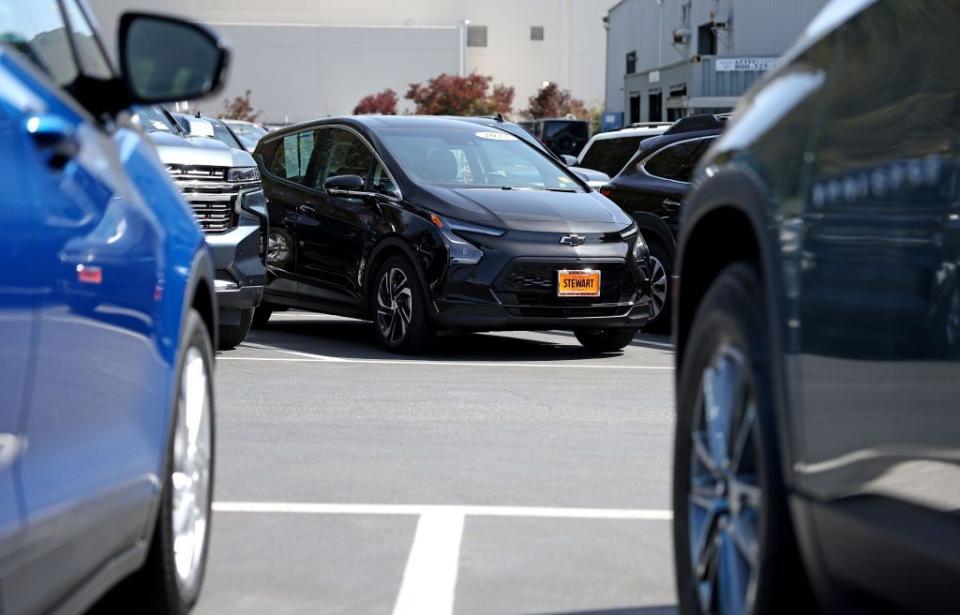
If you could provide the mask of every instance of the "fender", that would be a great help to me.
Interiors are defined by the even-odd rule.
[[[391,235],[378,242],[371,251],[367,260],[368,263],[375,263],[383,252],[388,249],[400,249],[410,260],[414,264],[414,269],[423,287],[429,295],[431,286],[424,273],[423,264],[409,243],[399,235]],[[361,282],[364,298],[369,302],[371,287],[372,271],[370,267],[365,267],[362,276]],[[433,315],[438,311],[431,295],[429,304]]]
[[[675,255],[677,247],[676,239],[673,233],[664,221],[657,216],[649,212],[638,211],[630,214],[637,223],[641,231],[648,243],[651,238],[658,240],[672,255]]]
[[[774,396],[777,407],[786,410],[775,417],[781,444],[781,462],[785,483],[791,487],[795,485],[793,478],[793,462],[799,449],[799,419],[793,408],[794,395],[789,386],[786,346],[783,334],[786,307],[783,302],[784,292],[781,268],[774,265],[780,260],[776,229],[770,220],[770,205],[766,192],[748,169],[727,167],[700,183],[688,195],[682,218],[676,269],[681,281],[676,309],[678,314],[684,300],[682,280],[688,275],[686,262],[689,254],[698,247],[691,246],[689,240],[700,224],[710,213],[723,209],[733,209],[746,216],[758,246],[760,274],[767,290],[765,300],[767,308]],[[677,344],[678,360],[682,355],[683,347]]]

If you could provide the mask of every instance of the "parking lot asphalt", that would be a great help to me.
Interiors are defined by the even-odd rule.
[[[197,613],[383,613],[428,615],[432,613],[488,613],[650,615],[675,612],[669,496],[673,419],[673,353],[668,338],[640,334],[622,354],[589,355],[568,332],[494,333],[442,338],[430,357],[402,357],[381,351],[369,323],[296,312],[276,313],[268,329],[252,332],[243,346],[218,355],[215,511],[208,571]]]

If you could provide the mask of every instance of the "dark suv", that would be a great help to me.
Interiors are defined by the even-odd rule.
[[[677,231],[682,201],[690,185],[690,178],[697,163],[724,128],[727,116],[701,115],[681,119],[661,135],[648,138],[642,141],[633,157],[607,185],[601,188],[601,192],[616,203],[636,220],[651,250],[652,278],[652,317],[645,329],[657,332],[669,332],[671,319],[670,281],[674,270]]]
[[[956,612],[960,588],[960,440],[958,333],[960,314],[960,73],[949,59],[960,54],[960,11],[955,0],[867,0],[829,4],[775,71],[741,103],[735,120],[701,163],[684,208],[678,257],[679,293],[676,313],[677,421],[674,468],[674,535],[679,599],[682,613]]]

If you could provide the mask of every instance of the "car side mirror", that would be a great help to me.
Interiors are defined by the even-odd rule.
[[[366,183],[363,178],[357,175],[336,175],[328,178],[324,183],[324,187],[330,194],[348,194],[362,192]]]
[[[577,166],[579,160],[574,156],[565,154],[560,157],[567,166]]]
[[[222,40],[206,27],[172,17],[143,13],[126,13],[121,16],[118,35],[119,47],[119,60],[122,78],[134,103],[149,104],[196,99],[216,93],[221,89],[229,58],[229,52]]]

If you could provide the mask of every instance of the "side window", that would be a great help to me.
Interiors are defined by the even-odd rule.
[[[107,80],[113,78],[113,72],[96,36],[86,17],[75,0],[64,0],[63,4],[77,56],[81,72],[88,77],[103,80]]]
[[[689,181],[694,165],[688,164],[703,143],[701,139],[683,142],[668,147],[658,153],[645,164],[646,172],[653,176],[676,181]]]
[[[320,188],[329,177],[340,175],[357,175],[365,179],[368,185],[373,185],[374,171],[378,163],[373,153],[364,141],[355,134],[347,130],[339,129],[332,129],[320,158],[320,171],[317,175],[317,187]]]
[[[305,131],[285,136],[275,150],[269,167],[270,173],[278,177],[303,184],[308,174],[308,166],[315,144],[315,131]]]
[[[74,60],[66,27],[57,3],[53,2],[0,2],[0,43],[15,49],[45,73],[56,83],[61,86],[66,86],[72,83],[80,72]]]

